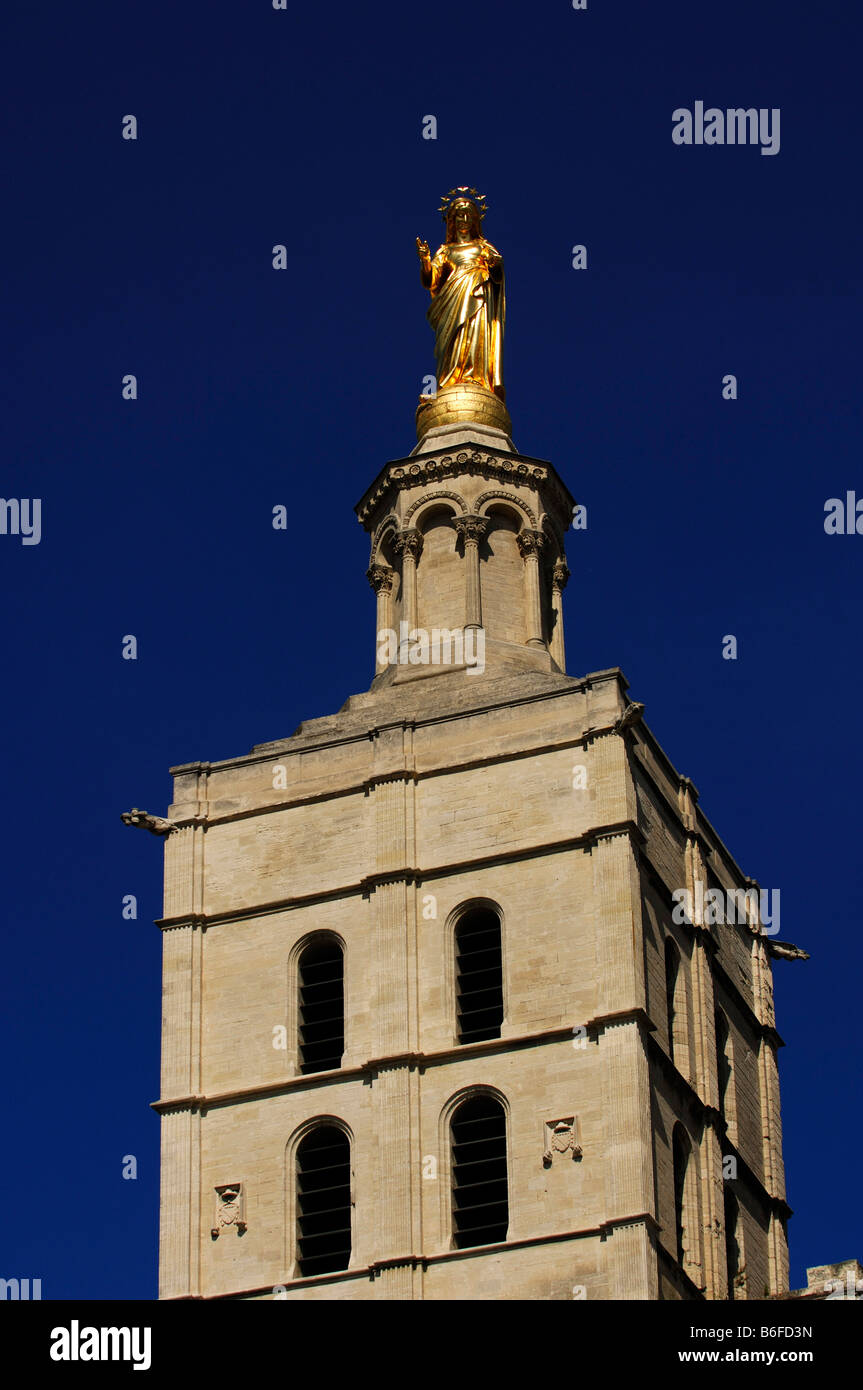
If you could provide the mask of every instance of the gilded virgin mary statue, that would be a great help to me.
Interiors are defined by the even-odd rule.
[[[428,243],[417,237],[422,283],[431,293],[431,304],[426,315],[434,331],[437,386],[439,393],[455,386],[471,384],[493,392],[502,403],[505,398],[502,375],[502,358],[505,306],[503,257],[482,234],[482,220],[487,210],[484,197],[472,188],[458,187],[445,196],[440,210],[446,227],[446,239],[432,258]]]

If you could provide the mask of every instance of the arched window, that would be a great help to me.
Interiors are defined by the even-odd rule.
[[[457,1036],[459,1043],[476,1042],[500,1037],[503,1014],[503,985],[500,918],[491,908],[478,907],[470,910],[461,917],[455,929]]]
[[[310,943],[301,953],[298,964],[298,993],[299,1070],[302,1074],[340,1068],[344,1047],[344,966],[341,946],[332,937]]]
[[[321,1124],[313,1129],[299,1144],[296,1158],[298,1263],[301,1278],[347,1269],[351,1253],[351,1211],[350,1142],[346,1134],[335,1125]]]
[[[665,973],[668,1046],[669,1055],[674,1059],[674,1034],[675,1012],[674,1003],[677,977],[679,969],[679,953],[671,938],[666,938],[665,945]]]
[[[700,1286],[701,1272],[700,1247],[698,1224],[698,1194],[696,1160],[689,1137],[682,1125],[678,1123],[674,1128],[672,1141],[676,1246],[677,1259],[683,1270],[696,1284]]]
[[[455,1244],[458,1249],[505,1241],[508,1226],[508,1191],[505,1111],[499,1101],[486,1093],[467,1098],[456,1110],[451,1121],[452,1161],[453,1226]]]
[[[528,524],[516,508],[508,508],[505,502],[498,501],[487,510],[488,527],[480,547],[482,606],[483,622],[487,632],[494,632],[496,639],[522,644],[535,635],[530,626],[527,605],[527,566],[519,544],[521,530]]]
[[[684,1220],[684,1194],[685,1176],[689,1153],[688,1141],[680,1126],[676,1126],[673,1135],[673,1163],[676,1243],[676,1256],[679,1263],[683,1266],[685,1233]]]
[[[688,1078],[689,1074],[689,1050],[688,1017],[685,979],[680,953],[672,937],[667,937],[665,943],[665,967],[668,1044],[669,1054],[680,1072]]]
[[[728,1287],[727,1298],[732,1301],[737,1295],[735,1281],[742,1272],[742,1259],[739,1202],[733,1192],[726,1186],[724,1203],[725,1241]]]
[[[733,1044],[728,1020],[720,1009],[715,1012],[715,1024],[719,1103],[720,1113],[724,1118],[733,1139],[736,1123],[736,1100],[733,1073]]]

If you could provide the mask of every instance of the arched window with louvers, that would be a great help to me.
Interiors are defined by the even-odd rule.
[[[340,1068],[345,1045],[344,996],[344,951],[336,937],[325,935],[314,939],[302,949],[297,962],[298,1007],[297,1012],[298,1035],[297,1042],[299,1071],[305,1074]]]
[[[456,1036],[459,1043],[470,1043],[499,1038],[504,1015],[502,937],[500,914],[490,905],[482,904],[469,907],[457,919],[454,932],[455,993],[456,1013]]]
[[[502,1242],[506,1239],[509,1224],[507,1122],[504,1107],[496,1097],[486,1092],[479,1092],[468,1097],[457,1106],[450,1120],[451,1155],[452,1215],[453,1240],[457,1249]]]
[[[297,1267],[302,1278],[348,1269],[352,1249],[351,1194],[351,1146],[349,1136],[336,1124],[323,1122],[316,1125],[303,1137],[296,1150],[296,1213]]]

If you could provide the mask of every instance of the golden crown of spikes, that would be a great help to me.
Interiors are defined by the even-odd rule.
[[[450,204],[461,198],[467,198],[476,205],[482,219],[488,210],[484,194],[479,193],[475,188],[462,186],[450,190],[447,194],[443,195],[439,211],[445,220]]]

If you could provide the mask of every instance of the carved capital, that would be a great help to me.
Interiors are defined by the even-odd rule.
[[[557,561],[554,566],[552,581],[553,588],[561,591],[565,588],[570,576],[570,572],[566,564],[561,561]]]
[[[473,514],[468,514],[454,518],[453,523],[458,534],[465,543],[470,542],[476,543],[483,538],[488,529],[489,523],[488,518]]]
[[[545,537],[541,531],[524,528],[516,537],[521,555],[526,560],[531,557],[538,557],[545,543]]]
[[[376,564],[371,566],[367,572],[367,577],[371,586],[376,594],[392,592],[394,577],[394,571],[388,567]]]
[[[409,528],[400,532],[395,536],[393,544],[396,551],[403,557],[410,556],[416,561],[419,557],[422,550],[423,540],[421,532],[415,528]]]

